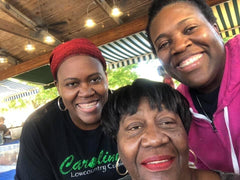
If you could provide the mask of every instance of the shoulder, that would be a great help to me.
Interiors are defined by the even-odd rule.
[[[221,180],[221,179],[220,175],[216,172],[215,171],[203,170],[193,169],[194,174],[195,172],[196,178],[196,179],[201,180],[209,179],[214,180]]]
[[[184,85],[185,84],[180,84],[177,88],[178,91],[184,96],[188,99],[189,97],[190,99],[190,95],[188,86]]]
[[[228,173],[218,172],[221,178],[221,180],[239,180],[240,179],[240,175],[232,173]]]
[[[124,176],[123,178],[117,179],[120,180],[131,180],[131,176],[129,175]]]
[[[238,35],[237,35],[233,38],[228,41],[225,45],[226,48],[231,49],[237,49],[238,50],[240,46],[240,34]]]
[[[185,92],[188,88],[188,87],[181,83],[177,88],[178,91],[182,93],[183,92]]]
[[[58,100],[54,99],[35,111],[28,117],[23,126],[22,133],[24,137],[24,133],[27,136],[34,134],[36,134],[36,132],[45,132],[57,125],[58,127],[57,123],[60,123],[60,121],[64,116],[63,117],[63,112],[60,111],[57,106],[57,101]]]
[[[57,99],[55,99],[51,101],[46,104],[33,112],[27,119],[25,123],[27,123],[35,121],[35,122],[46,119],[52,117],[53,117],[59,114],[60,112],[60,111],[57,106]]]
[[[215,180],[238,180],[240,179],[240,175],[232,173],[225,173],[220,171],[216,171],[200,170],[193,170],[195,171],[197,175],[197,179],[202,180],[208,179]]]

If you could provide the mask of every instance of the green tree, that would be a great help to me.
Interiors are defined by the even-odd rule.
[[[48,89],[44,89],[44,87],[42,86],[38,86],[39,90],[39,92],[40,93],[36,94],[35,99],[32,100],[33,107],[36,108],[37,108],[42,105],[45,104],[51,100],[57,97],[58,97],[58,92],[56,87],[53,87]]]
[[[124,66],[126,67],[121,67],[116,69],[112,69],[107,71],[109,84],[109,88],[114,90],[118,88],[132,83],[138,76],[136,72],[133,70],[137,68],[137,64],[131,64],[133,65]]]
[[[0,113],[2,113],[6,112],[10,109],[22,109],[27,107],[27,103],[28,104],[31,102],[27,99],[25,98],[23,99],[17,99],[5,102],[3,103],[5,104],[2,108],[1,106]]]

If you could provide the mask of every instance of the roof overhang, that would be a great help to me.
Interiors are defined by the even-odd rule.
[[[106,60],[109,69],[116,68],[143,61],[147,61],[151,59],[156,59],[155,55],[151,51],[151,47],[148,41],[144,30],[146,26],[147,17],[142,17],[142,18],[128,24],[121,25],[116,29],[100,34],[91,38],[90,39],[98,46]],[[214,14],[217,18],[217,22],[222,36],[224,38],[233,36],[240,33],[240,0],[230,0],[223,3],[218,4],[212,7]],[[15,78],[32,82],[40,84],[47,86],[53,84],[53,80],[48,63],[49,54],[46,54],[33,61],[25,62],[36,67],[34,70],[29,70],[25,69],[23,74],[18,75],[13,77]],[[13,71],[17,71],[14,68]]]

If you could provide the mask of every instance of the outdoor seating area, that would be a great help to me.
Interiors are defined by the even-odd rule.
[[[9,141],[1,145],[0,146],[0,180],[13,180],[14,178],[16,166],[17,159],[19,150],[19,146],[20,144],[19,140],[12,140],[14,141]]]
[[[145,180],[160,179],[173,180],[192,179],[206,180],[201,177],[213,177],[208,180],[225,180],[221,174],[240,175],[240,143],[238,143],[240,128],[238,121],[240,78],[239,68],[240,26],[240,0],[171,1],[165,0],[62,0],[58,1],[38,0],[0,0],[0,180],[27,179],[61,179],[120,180],[140,179]],[[112,12],[116,7],[120,12],[115,16]],[[92,24],[86,24],[90,18]]]

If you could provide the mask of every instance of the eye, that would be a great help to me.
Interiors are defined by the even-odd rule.
[[[96,76],[98,77],[92,77],[94,78],[90,79],[90,83],[95,84],[96,84],[102,81],[102,77],[100,76]]]
[[[134,132],[139,130],[143,127],[142,123],[136,122],[132,122],[134,123],[130,123],[127,127],[127,131]]]
[[[175,119],[173,119],[168,117],[166,118],[160,119],[158,122],[159,126],[163,128],[174,128],[176,126],[176,122]]]
[[[175,124],[175,122],[167,121],[166,122],[162,122],[161,124],[166,126],[167,125]]]
[[[159,51],[164,49],[168,47],[169,45],[169,41],[163,41],[160,43],[159,44],[157,47],[158,52]]]
[[[129,130],[132,131],[142,128],[139,126],[132,126],[134,127],[130,127]]]
[[[74,87],[78,86],[79,83],[77,82],[70,82],[66,83],[66,86],[69,87]]]
[[[184,30],[185,35],[186,34],[190,34],[198,27],[196,26],[190,26],[188,27]]]

